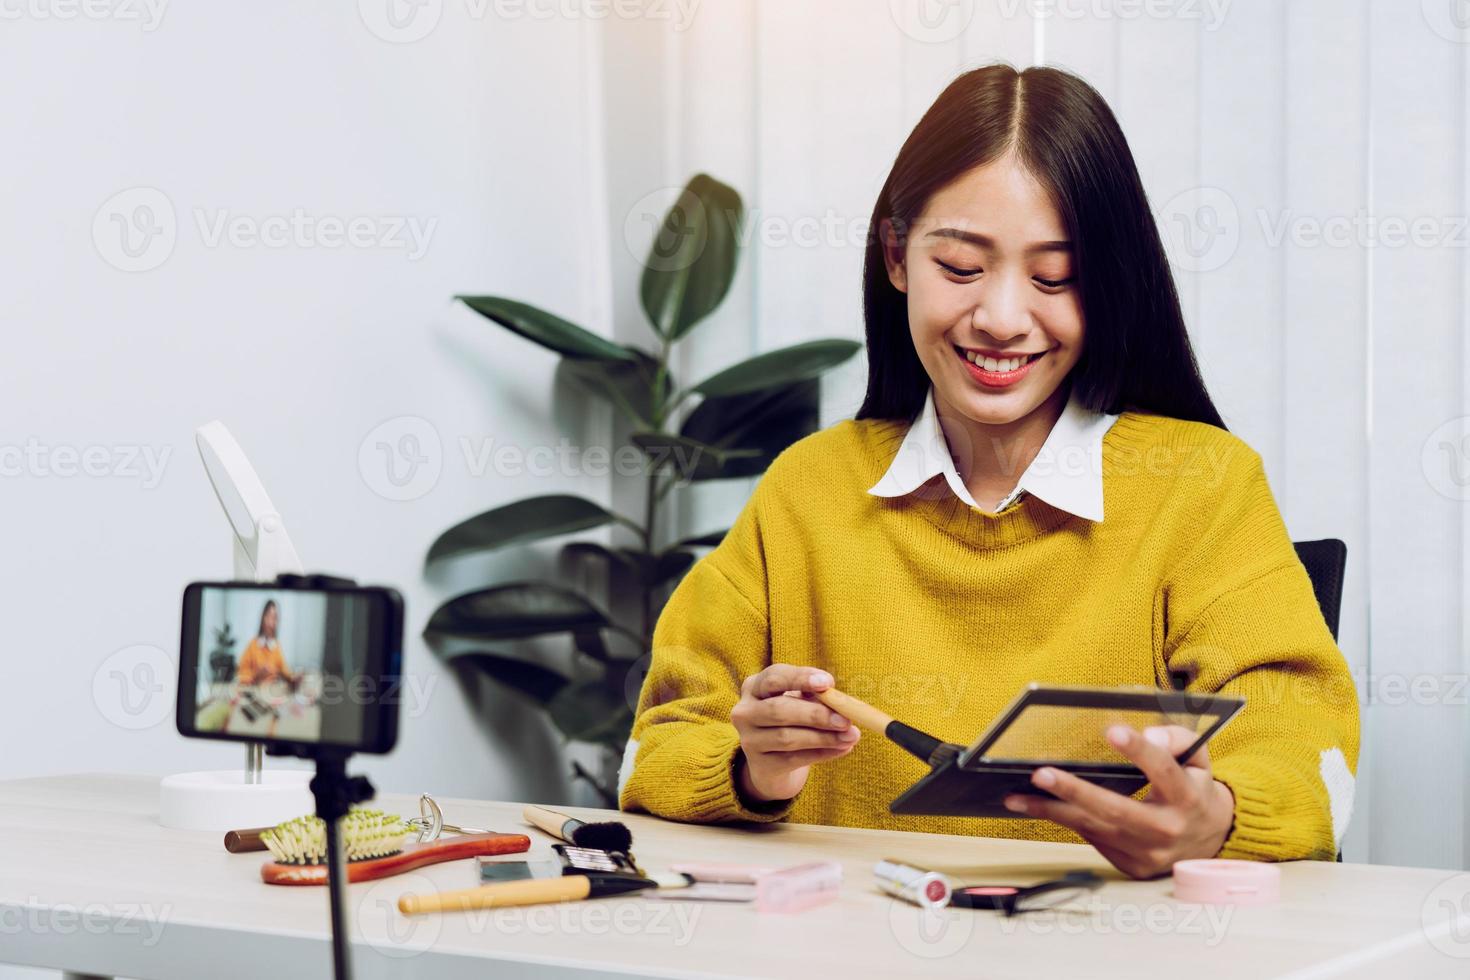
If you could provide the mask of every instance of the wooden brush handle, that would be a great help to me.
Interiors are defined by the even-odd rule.
[[[526,852],[530,846],[530,839],[524,834],[493,833],[469,835],[421,844],[408,844],[399,853],[382,858],[347,862],[346,869],[349,883],[368,881],[399,874],[427,865],[478,856]],[[269,885],[325,885],[328,879],[326,864],[299,865],[268,862],[261,867],[262,880]]]
[[[406,894],[399,898],[398,907],[403,914],[410,915],[434,912],[472,910],[579,900],[589,897],[591,879],[583,875],[567,875],[562,877],[496,883],[463,890],[422,895]]]
[[[272,827],[261,827],[228,831],[224,837],[224,848],[231,853],[241,853],[266,850],[266,846],[260,836]]]
[[[542,807],[533,805],[529,805],[523,808],[523,819],[559,840],[571,843],[569,839],[563,835],[563,828],[568,821],[575,819],[566,814]]]
[[[814,694],[815,698],[826,706],[847,718],[860,728],[882,733],[894,719],[876,708],[835,688]]]

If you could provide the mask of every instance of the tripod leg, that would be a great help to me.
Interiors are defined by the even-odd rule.
[[[346,895],[347,873],[338,819],[325,821],[329,868],[328,881],[330,904],[333,961],[333,974],[336,980],[351,980],[351,966],[348,947],[349,937],[346,919]]]

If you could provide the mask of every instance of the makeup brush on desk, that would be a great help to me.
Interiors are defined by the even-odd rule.
[[[631,832],[625,824],[614,821],[589,823],[543,807],[528,805],[523,810],[523,819],[554,837],[583,848],[630,853],[632,840]]]
[[[896,720],[878,709],[835,688],[812,695],[821,703],[850,720],[860,728],[883,733],[886,738],[925,762],[932,768],[937,768],[963,750],[963,746],[946,742]]]

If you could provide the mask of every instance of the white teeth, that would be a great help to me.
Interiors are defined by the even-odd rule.
[[[1005,372],[1017,370],[1031,359],[1026,356],[1003,359],[979,356],[970,351],[964,351],[964,355],[968,361],[975,364],[985,370],[995,372]]]

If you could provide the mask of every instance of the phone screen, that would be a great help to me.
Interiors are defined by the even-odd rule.
[[[373,752],[387,751],[395,740],[402,625],[395,593],[377,588],[292,589],[241,583],[194,583],[185,592],[177,727],[186,736],[248,741],[335,745]]]

